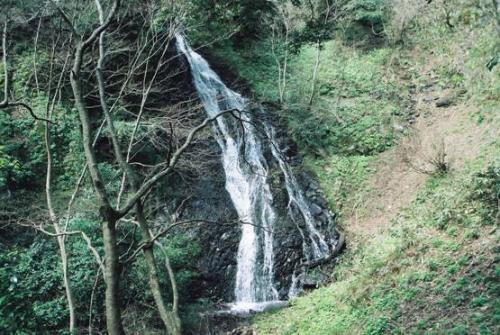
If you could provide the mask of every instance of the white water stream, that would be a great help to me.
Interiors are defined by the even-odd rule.
[[[263,303],[278,300],[279,296],[274,284],[274,274],[273,231],[277,213],[273,207],[273,197],[268,181],[268,167],[263,154],[263,147],[270,144],[259,137],[255,128],[250,122],[250,116],[244,112],[247,108],[247,100],[239,94],[228,88],[210,67],[206,60],[189,46],[182,35],[176,36],[178,50],[185,55],[190,65],[194,84],[208,116],[213,117],[229,110],[241,111],[238,115],[242,122],[237,122],[229,114],[219,116],[214,123],[217,141],[222,151],[222,159],[226,180],[225,186],[231,198],[242,224],[242,232],[237,255],[237,268],[235,288],[235,309],[258,309]],[[284,175],[289,199],[289,210],[296,209],[303,217],[306,224],[306,231],[300,230],[304,241],[303,248],[308,260],[321,258],[328,255],[329,248],[323,237],[314,226],[314,220],[304,196],[290,168],[276,147],[271,145],[272,151]],[[274,130],[267,125],[267,133],[272,138]]]

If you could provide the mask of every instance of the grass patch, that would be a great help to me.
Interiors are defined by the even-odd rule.
[[[352,199],[354,195],[361,197],[364,193],[368,191],[364,185],[367,178],[373,170],[372,163],[377,160],[375,156],[352,156],[332,155],[326,158],[318,159],[310,157],[304,160],[305,166],[316,175],[323,188],[328,189],[327,197],[331,207],[336,213],[342,213],[350,208],[345,208],[348,199]]]

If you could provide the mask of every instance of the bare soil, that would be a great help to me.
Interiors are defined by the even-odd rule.
[[[435,168],[429,161],[435,157],[442,145],[446,154],[445,159],[450,169],[450,173],[463,167],[465,162],[476,157],[480,153],[482,146],[492,139],[498,138],[499,130],[490,125],[481,125],[470,118],[471,112],[474,107],[464,98],[454,98],[454,104],[447,107],[436,107],[437,99],[444,96],[454,94],[452,91],[438,90],[433,87],[416,93],[414,97],[415,103],[415,115],[419,115],[414,124],[408,128],[407,134],[401,138],[398,145],[381,155],[374,167],[376,171],[368,181],[366,187],[370,191],[354,204],[351,214],[345,219],[344,228],[351,240],[357,241],[373,237],[377,234],[385,231],[392,220],[396,218],[400,210],[409,205]]]

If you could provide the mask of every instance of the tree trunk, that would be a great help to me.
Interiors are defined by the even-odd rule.
[[[283,64],[282,75],[282,79],[280,91],[280,103],[282,103],[285,101],[286,85],[287,76],[288,56],[288,52],[289,44],[288,46],[289,40],[289,30],[288,25],[286,25],[285,38],[285,48]]]
[[[162,320],[169,333],[173,335],[181,335],[181,326],[180,319],[176,310],[169,311],[166,306],[162,295],[157,273],[156,262],[154,256],[152,238],[146,219],[143,213],[142,203],[139,200],[135,206],[135,213],[141,229],[143,242],[147,245],[143,251],[148,268],[149,285]],[[129,183],[133,192],[137,192],[139,188],[139,184],[137,176],[128,163],[128,155],[126,160],[122,153],[114,125],[113,119],[111,115],[106,101],[105,92],[105,83],[103,73],[103,66],[105,54],[105,30],[99,35],[99,57],[96,70],[101,105],[109,130],[114,152],[118,161],[124,177],[122,184],[121,191],[123,188],[125,177],[128,176]],[[102,24],[102,9],[98,7],[101,22]],[[175,286],[171,289],[176,291]],[[141,104],[141,111],[143,106]]]
[[[172,302],[171,323],[175,325],[176,329],[180,333],[171,333],[174,334],[180,334],[182,329],[181,328],[181,321],[178,315],[178,294],[177,285],[173,269],[172,269],[168,255],[165,249],[162,244],[157,241],[155,242],[164,254],[165,260],[165,266],[166,266],[170,281],[172,290]]]
[[[311,107],[313,103],[316,93],[317,79],[320,62],[321,49],[321,45],[319,40],[318,39],[316,47],[317,49],[315,66],[314,67],[311,88],[311,92],[308,104],[310,108]]]
[[[119,256],[117,248],[116,233],[116,223],[119,217],[118,213],[113,209],[109,201],[105,184],[98,168],[98,162],[93,148],[92,131],[92,125],[87,107],[83,97],[80,75],[85,52],[109,25],[120,5],[120,0],[114,0],[108,13],[106,20],[102,22],[100,26],[93,30],[88,39],[81,39],[75,44],[73,63],[70,75],[70,81],[73,94],[75,101],[75,106],[78,112],[81,126],[83,147],[86,161],[99,208],[100,215],[103,220],[102,225],[103,240],[105,253],[104,276],[106,285],[105,300],[107,329],[109,335],[121,335],[125,334],[123,329],[121,317],[121,309],[119,295],[119,283],[120,279],[119,264]],[[69,20],[65,20],[72,30],[75,35],[78,35],[74,27]],[[61,9],[61,14],[65,19],[65,15]],[[98,7],[100,7],[99,1],[97,1]]]
[[[61,264],[63,276],[63,280],[70,319],[69,330],[72,335],[75,331],[76,318],[75,311],[75,304],[69,277],[68,266],[68,258],[65,245],[65,235],[58,235],[57,239],[61,260]],[[52,203],[51,183],[52,169],[52,159],[50,147],[50,137],[49,133],[50,131],[48,122],[47,124],[46,122],[45,137],[47,156],[46,188],[46,192],[47,204],[49,212],[50,221],[54,228],[56,234],[61,234],[62,232],[59,226]]]
[[[69,275],[68,268],[68,259],[66,250],[65,245],[65,236],[57,236],[60,253],[62,269],[63,271],[63,281],[65,289],[67,300],[70,317],[70,322],[69,329],[71,334],[75,334],[76,317],[74,297],[72,291]]]
[[[135,206],[135,213],[141,229],[143,242],[147,245],[143,251],[148,268],[149,285],[162,320],[169,333],[173,335],[181,335],[181,322],[176,308],[171,311],[168,310],[162,295],[157,273],[156,262],[154,256],[152,238],[146,219],[143,213],[143,207],[140,199]],[[129,154],[125,160],[116,133],[112,116],[108,107],[106,100],[105,82],[103,72],[105,53],[105,29],[99,34],[99,56],[96,69],[101,106],[108,126],[110,134],[114,152],[118,161],[124,177],[128,176],[130,185],[133,192],[137,192],[139,188],[139,182],[135,173],[131,168],[128,162]],[[103,11],[99,1],[96,1],[100,22],[102,25],[104,21]],[[145,102],[145,97],[141,103],[141,112]],[[171,287],[174,292],[177,297],[176,287]],[[120,195],[125,183],[123,179]],[[147,91],[150,92],[151,84]],[[131,145],[128,150],[130,154]],[[131,144],[134,136],[132,135]]]
[[[106,221],[102,223],[103,239],[106,258],[105,259],[105,268],[104,277],[106,284],[105,298],[106,312],[106,321],[108,334],[113,335],[124,335],[125,333],[123,329],[121,318],[121,312],[119,294],[119,283],[120,279],[119,262],[119,256],[117,248],[116,233],[116,226],[115,222]]]
[[[144,255],[148,268],[149,285],[161,318],[165,325],[169,334],[174,335],[181,335],[181,321],[178,315],[178,296],[177,287],[173,271],[169,265],[167,268],[169,274],[173,296],[173,305],[172,310],[169,310],[165,304],[162,294],[158,278],[156,262],[154,255],[152,239],[151,233],[147,224],[146,218],[144,217],[142,204],[138,203],[136,206],[136,216],[140,226],[143,240],[146,246],[143,250]],[[169,264],[167,255],[164,256],[167,257],[167,264]]]
[[[156,265],[153,250],[153,244],[149,247],[144,249],[144,255],[146,262],[148,266],[149,282],[150,288],[152,293],[159,312],[162,319],[170,335],[181,335],[181,322],[179,317],[175,311],[169,311],[165,305],[161,291],[157,274]]]
[[[104,276],[106,285],[106,298],[105,300],[107,329],[109,335],[122,335],[124,332],[121,320],[121,308],[119,300],[119,279],[120,275],[118,267],[119,263],[116,242],[116,213],[111,206],[108,200],[104,183],[100,174],[92,143],[91,126],[89,115],[82,96],[81,83],[79,78],[83,54],[83,47],[80,43],[76,48],[73,68],[70,75],[70,80],[75,101],[75,105],[78,111],[82,130],[82,140],[86,159],[93,186],[97,196],[100,214],[103,219],[102,227],[103,233],[103,239],[105,250],[105,272]]]
[[[56,234],[60,234],[63,233],[60,228],[53,204],[51,187],[52,183],[52,153],[51,148],[50,123],[45,121],[44,139],[47,157],[46,178],[46,185],[45,189],[46,193],[46,200],[49,213],[49,220],[53,226]],[[66,297],[70,319],[69,330],[71,334],[75,333],[76,316],[75,313],[75,304],[68,271],[68,257],[65,245],[65,235],[58,235],[57,237],[57,241],[60,253],[63,278],[63,282],[65,289]],[[47,106],[46,115],[47,120],[51,119],[53,108],[54,110],[55,100],[60,87],[61,80],[59,80],[58,86],[56,89],[52,103],[48,102]]]

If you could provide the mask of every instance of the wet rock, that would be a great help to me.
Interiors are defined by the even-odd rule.
[[[282,150],[283,153],[288,159],[297,155],[298,155],[298,148],[297,144],[293,142],[289,142]]]
[[[319,284],[316,280],[309,276],[304,276],[304,278],[302,278],[302,285],[303,289],[312,289],[317,288]]]
[[[317,204],[313,203],[313,205],[312,203],[310,207],[311,213],[315,216],[320,215],[322,213],[323,209],[319,206]]]
[[[325,226],[328,225],[329,221],[330,221],[328,215],[324,215],[324,214],[320,216],[319,220],[321,224],[321,226]]]
[[[186,202],[180,220],[206,220],[215,224],[201,224],[196,228],[190,228],[185,231],[204,250],[195,265],[202,278],[190,289],[199,291],[198,297],[210,298],[215,301],[233,301],[235,279],[237,268],[236,259],[241,233],[241,225],[218,224],[237,220],[237,213],[225,188],[224,173],[220,159],[216,159],[208,173],[187,187],[178,186],[178,189],[189,189],[198,196]],[[288,208],[289,198],[283,181],[284,177],[277,162],[270,153],[266,151],[265,156],[268,161],[270,170],[270,184],[273,195],[276,217],[273,246],[274,252],[274,284],[280,299],[287,299],[292,275],[300,264],[307,261],[303,248],[303,239],[300,231],[306,231],[307,227],[300,211],[294,206]],[[301,158],[297,152],[296,147],[286,136],[285,131],[277,141],[278,148],[286,148],[286,158],[296,170],[297,182],[305,192],[307,202],[315,218],[314,223],[329,245],[335,242],[333,225],[329,225],[331,218],[328,214],[328,205],[319,186],[312,176],[300,168]],[[216,142],[214,142],[214,151],[220,150]],[[215,324],[220,320],[213,320]]]
[[[283,287],[278,291],[279,295],[284,297],[288,296],[289,291],[288,288]]]
[[[288,248],[292,248],[296,246],[296,244],[294,240],[290,239],[288,239],[284,240],[281,244],[282,247]]]
[[[319,188],[319,184],[317,182],[313,181],[312,180],[309,184],[309,188],[313,190],[318,190]]]
[[[300,275],[299,274],[298,280],[299,284],[302,289],[315,289],[319,287],[320,285],[328,280],[327,276],[320,273],[315,273],[314,275],[312,274],[304,273]]]
[[[325,198],[320,197],[316,199],[318,200],[317,201],[320,206],[324,208],[328,208],[328,203]]]

